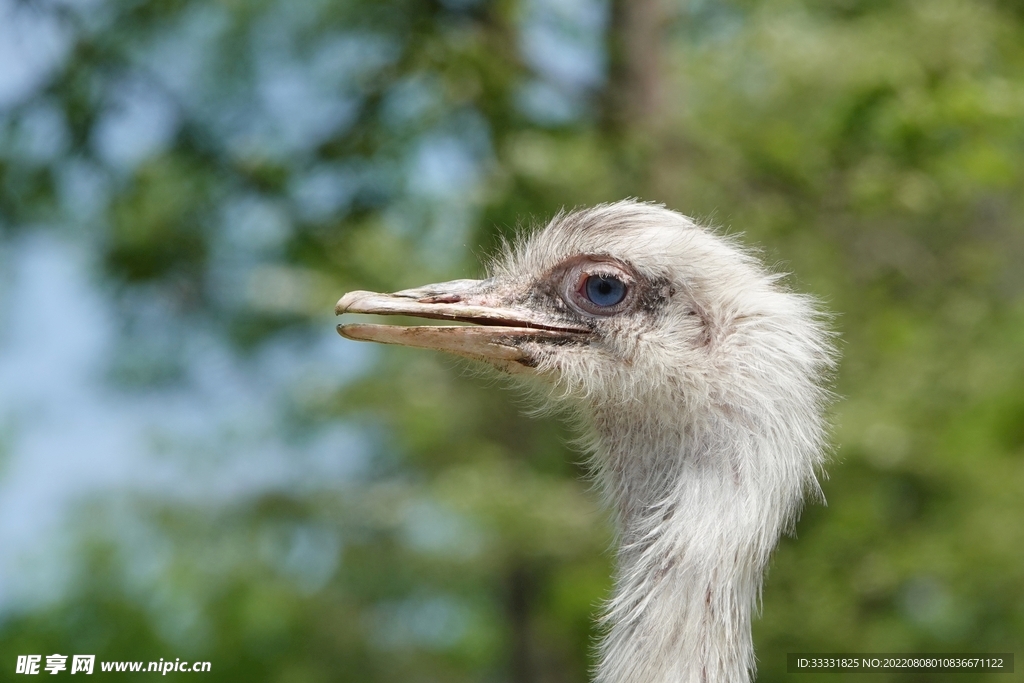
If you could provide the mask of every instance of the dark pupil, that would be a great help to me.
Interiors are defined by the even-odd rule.
[[[586,280],[585,291],[587,298],[593,303],[599,306],[613,306],[619,303],[626,297],[626,286],[622,281],[614,277],[593,275]]]

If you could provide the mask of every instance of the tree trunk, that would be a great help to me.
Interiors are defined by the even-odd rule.
[[[662,53],[666,16],[662,0],[612,0],[611,17],[608,32],[609,80],[605,93],[604,116],[607,127],[615,133],[645,132],[656,122],[662,100]]]
[[[523,564],[517,563],[512,567],[507,580],[507,611],[511,633],[511,671],[513,683],[533,683],[535,679],[532,648],[531,611],[534,588],[529,571]]]

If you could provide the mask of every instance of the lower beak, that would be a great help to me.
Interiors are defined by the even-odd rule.
[[[357,291],[348,293],[339,300],[335,310],[336,314],[355,313],[386,315],[401,315],[474,324],[470,326],[406,326],[367,324],[346,324],[338,326],[338,333],[349,339],[439,350],[505,367],[515,364],[530,367],[536,365],[537,343],[568,343],[582,341],[589,332],[589,328],[520,306],[504,304],[492,281],[458,280],[390,294]]]

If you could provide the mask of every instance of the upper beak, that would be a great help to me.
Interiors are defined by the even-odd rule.
[[[582,340],[591,329],[554,313],[544,313],[510,302],[510,297],[502,296],[502,288],[493,280],[456,280],[388,294],[359,291],[349,292],[337,302],[335,314],[360,313],[387,315],[402,315],[459,322],[473,323],[478,326],[402,326],[367,324],[338,325],[338,332],[345,338],[440,350],[506,367],[514,363],[531,367],[536,364],[529,342],[565,342]]]

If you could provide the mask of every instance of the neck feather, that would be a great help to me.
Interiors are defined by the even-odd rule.
[[[755,663],[750,624],[760,591],[764,568],[780,535],[796,513],[805,487],[814,481],[817,440],[800,440],[789,423],[768,424],[762,419],[719,408],[706,420],[669,424],[597,414],[594,450],[599,474],[617,517],[620,539],[615,590],[605,617],[609,630],[603,645],[596,683],[743,683],[753,676]]]

